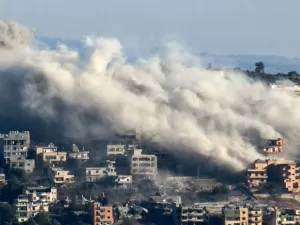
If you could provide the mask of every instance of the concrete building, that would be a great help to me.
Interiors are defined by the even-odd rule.
[[[182,206],[178,208],[179,215],[180,216],[176,217],[180,219],[176,222],[176,224],[185,225],[191,224],[198,225],[208,225],[209,220],[208,213],[206,209],[200,206],[194,205],[190,205],[192,206]]]
[[[278,158],[283,157],[284,148],[283,150],[284,142],[285,141],[281,138],[276,138],[278,139],[273,139],[267,140],[265,144],[264,145],[263,150],[265,155],[269,158]]]
[[[93,204],[92,215],[93,225],[113,225],[114,221],[113,214],[113,207],[111,206],[103,206],[98,202],[94,202]]]
[[[53,152],[57,152],[57,147],[52,143],[51,143],[47,146],[37,146],[36,149],[36,154],[37,156],[42,154],[44,153]]]
[[[137,145],[141,146],[141,140],[142,138],[141,129],[137,128],[138,129],[134,129],[126,131],[125,132],[116,134],[116,141],[121,142],[119,143],[134,144],[139,144]]]
[[[35,202],[52,203],[56,201],[57,201],[57,188],[55,187],[47,187],[40,186],[36,187],[28,187],[23,191],[24,195],[28,196],[30,202]]]
[[[50,165],[54,163],[65,162],[67,161],[67,152],[43,152],[42,154],[42,158],[43,162],[48,164]]]
[[[79,149],[77,145],[73,144],[72,148],[72,152],[69,153],[69,158],[74,159],[76,159],[82,161],[88,161],[89,159],[89,151],[84,151],[84,148],[81,152]]]
[[[130,188],[132,184],[132,176],[130,175],[118,175],[116,179],[115,178],[116,185],[117,187],[122,188]]]
[[[15,214],[17,222],[20,223],[22,223],[28,221],[29,219],[30,218],[40,212],[48,212],[49,210],[49,206],[47,203],[37,202],[39,201],[33,202],[29,201],[28,197],[24,195],[19,195],[14,204],[16,212]]]
[[[224,221],[224,225],[233,225],[237,224],[242,225],[262,225],[263,223],[263,216],[262,209],[251,206],[243,206],[229,205],[224,206],[224,207],[222,212]]]
[[[125,147],[127,145],[123,144],[108,144],[107,147],[107,156],[116,155],[125,155],[125,150],[126,152]]]
[[[131,159],[131,173],[133,177],[133,179],[141,179],[139,178],[145,179],[143,178],[152,179],[156,179],[157,171],[157,157],[154,155],[150,155],[142,154],[142,149],[135,149]]]
[[[117,176],[115,168],[115,161],[113,161],[107,160],[107,165],[104,167],[87,167],[86,170],[86,181],[89,182],[95,182],[100,180],[107,176]]]
[[[11,155],[9,165],[10,163],[10,168],[21,169],[25,170],[26,173],[32,173],[34,171],[35,167],[35,160],[33,159],[27,159],[21,156],[19,157],[12,156]]]
[[[253,192],[259,190],[262,184],[268,183],[267,182],[268,177],[267,173],[267,169],[269,165],[273,163],[273,161],[269,160],[263,160],[257,159],[254,163],[253,168],[247,170],[248,182],[248,186],[249,190]]]
[[[275,159],[259,160],[259,159],[254,162],[253,168],[248,169],[248,187],[251,192],[258,191],[262,185],[270,181],[277,182],[285,188],[287,192],[294,193],[300,193],[300,167],[295,162],[291,160]]]
[[[16,131],[12,131],[5,135],[4,134],[3,139],[4,143],[3,144],[4,158],[6,163],[10,163],[10,157],[13,156],[20,156],[26,158],[27,158],[27,155],[30,144],[30,135],[29,131],[20,132]]]
[[[74,175],[70,174],[71,173],[67,170],[62,169],[64,168],[54,167],[52,167],[48,169],[48,176],[50,180],[53,184],[62,185],[66,184],[70,184],[74,183]]]
[[[298,209],[291,209],[281,210],[274,208],[276,209],[272,209],[269,220],[268,219],[267,224],[274,225],[289,225],[296,224],[300,223],[300,210]]]

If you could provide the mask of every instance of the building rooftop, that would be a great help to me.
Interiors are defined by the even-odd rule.
[[[34,187],[33,186],[25,188],[29,191],[43,191],[47,192],[52,191],[50,190],[54,187],[50,187],[38,186]]]
[[[4,139],[22,139],[26,140],[30,138],[30,134],[29,131],[21,131],[23,132],[15,131],[11,131],[7,134],[3,135]]]

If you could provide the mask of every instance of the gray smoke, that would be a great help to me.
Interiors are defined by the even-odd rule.
[[[258,158],[262,157],[255,145],[261,138],[275,138],[283,136],[289,139],[288,155],[294,157],[300,136],[299,115],[300,100],[290,94],[272,90],[258,82],[252,82],[242,74],[226,71],[209,71],[198,66],[200,59],[195,56],[176,52],[176,48],[169,49],[165,58],[156,56],[141,60],[136,64],[127,63],[118,40],[92,37],[87,38],[86,45],[93,50],[87,64],[83,66],[78,52],[62,46],[57,50],[40,49],[31,44],[29,31],[15,24],[0,22],[1,40],[11,48],[0,48],[0,89],[1,93],[0,102],[4,108],[0,110],[1,115],[9,114],[17,118],[24,114],[32,119],[42,120],[50,133],[66,134],[70,137],[85,139],[100,138],[112,132],[140,127],[146,138],[150,138],[160,145],[177,154],[196,156],[212,160],[217,163],[237,170],[244,169],[247,164]]]

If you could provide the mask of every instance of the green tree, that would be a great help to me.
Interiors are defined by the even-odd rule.
[[[21,169],[16,169],[12,168],[14,169],[10,169],[8,174],[8,178],[9,178],[12,176],[18,177],[16,178],[22,183],[26,182],[26,178],[27,178],[25,170]]]
[[[7,225],[12,223],[14,217],[14,213],[12,207],[8,204],[0,204],[0,220],[1,224]]]
[[[39,225],[51,225],[51,220],[48,214],[44,212],[41,212],[37,214],[34,218],[34,219],[37,223]]]
[[[263,62],[260,61],[260,62],[255,63],[255,72],[258,73],[263,74],[264,72],[264,66]]]

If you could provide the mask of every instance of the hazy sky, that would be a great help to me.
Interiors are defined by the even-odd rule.
[[[116,37],[122,41],[125,45],[137,48],[142,47],[149,47],[166,39],[179,41],[199,52],[234,54],[257,54],[278,55],[294,57],[300,57],[300,46],[298,41],[300,36],[299,16],[300,0],[294,0],[183,0],[105,0],[9,0],[0,0],[0,19],[9,20],[15,20],[36,29],[37,35],[74,39],[83,39],[84,35],[92,34]]]

